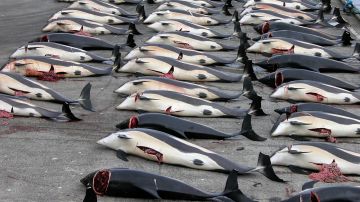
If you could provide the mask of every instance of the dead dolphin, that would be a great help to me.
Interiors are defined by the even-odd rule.
[[[223,34],[213,30],[208,27],[204,26],[198,25],[189,21],[184,20],[180,19],[176,19],[172,20],[166,20],[155,22],[147,26],[150,28],[158,32],[172,32],[182,30],[180,31],[188,32],[188,33],[200,36],[211,38],[227,38],[232,36],[232,34]],[[238,24],[234,26],[241,26]],[[236,34],[238,33],[233,33]]]
[[[305,136],[312,137],[325,138],[331,141],[331,138],[344,137],[360,137],[360,120],[344,116],[318,111],[304,111],[292,113],[288,116],[284,114],[280,116],[277,122],[276,122],[271,130],[271,136],[276,136],[304,137]]]
[[[112,34],[123,35],[131,33],[138,33],[134,24],[130,24],[128,29],[119,28],[105,24],[103,24],[96,22],[88,20],[76,18],[61,18],[53,20],[52,20],[48,22],[48,24],[43,27],[42,31],[45,32],[71,32],[69,33],[83,32],[91,34]]]
[[[105,0],[107,1],[114,4],[139,4],[143,1],[139,0]]]
[[[173,79],[162,77],[157,77],[149,76],[147,77],[141,77],[130,81],[123,84],[117,89],[113,92],[125,95],[129,95],[133,94],[137,92],[142,92],[146,90],[167,90],[177,92],[204,99],[209,100],[220,100],[224,101],[238,98],[242,93],[238,91],[230,91],[213,87],[210,87],[193,83],[180,81]]]
[[[170,2],[177,2],[175,1],[184,2],[188,2],[193,4],[197,6],[202,6],[212,8],[225,6],[223,5],[225,4],[231,5],[231,0],[227,0],[224,4],[224,2],[219,2],[208,0],[173,0]],[[158,3],[162,3],[169,2],[168,0],[148,0],[146,1],[150,4]]]
[[[296,104],[293,104],[288,107],[287,107],[276,109],[274,111],[280,114],[289,114],[297,112],[310,111],[319,111],[327,113],[334,114],[338,115],[352,118],[360,120],[360,116],[354,114],[339,108],[334,107],[329,105],[317,103],[300,103]]]
[[[238,188],[237,177],[237,172],[233,171],[229,174],[224,191],[220,193],[216,193],[204,192],[181,181],[175,179],[141,171],[124,168],[113,168],[109,169],[102,169],[89,174],[81,180],[82,184],[86,186],[86,195],[83,202],[92,202],[97,201],[97,196],[108,196],[132,198],[155,199],[188,200],[217,200],[220,198],[223,200],[229,200],[237,202],[241,202],[245,198],[246,198]]]
[[[258,41],[245,51],[255,53],[260,53],[265,55],[282,54],[294,54],[307,55],[327,58],[339,60],[350,58],[355,58],[360,60],[359,54],[360,50],[360,43],[356,44],[352,55],[345,55],[341,53],[334,51],[324,47],[297,40],[287,38],[283,37],[275,37],[273,38],[265,39]]]
[[[272,165],[277,165],[295,167],[302,169],[315,170],[319,170],[319,165],[324,164],[328,164],[335,160],[342,173],[345,174],[360,175],[360,154],[349,150],[325,143],[315,142],[309,142],[305,143],[294,144],[288,147],[286,147],[274,153],[271,157],[271,161]]]
[[[191,13],[187,11],[176,9],[169,9],[165,11],[156,11],[152,13],[145,19],[144,23],[153,23],[159,21],[167,20],[180,19],[189,21],[193,23],[205,26],[208,25],[215,25],[231,23],[232,19],[223,19],[219,18],[211,17],[210,16],[196,13]]]
[[[9,60],[9,62],[4,65],[1,69],[2,72],[15,72],[25,76],[36,77],[42,76],[47,73],[53,73],[59,77],[77,77],[96,76],[109,75],[112,71],[112,67],[106,68],[101,68],[95,67],[85,64],[75,62],[65,61],[57,59],[44,56],[28,56],[26,57],[21,57]]]
[[[0,111],[2,111],[11,114],[11,115],[29,117],[41,117],[51,119],[57,121],[77,121],[81,119],[79,119],[73,115],[68,104],[67,103],[63,104],[62,112],[55,111],[47,109],[40,107],[28,102],[22,98],[21,98],[14,96],[10,96],[2,94],[0,94]]]
[[[132,110],[163,113],[174,115],[177,116],[200,117],[226,117],[241,118],[245,117],[248,113],[252,114],[256,114],[257,111],[262,111],[261,106],[255,104],[260,101],[261,101],[261,97],[253,99],[253,103],[250,109],[229,108],[214,102],[209,101],[204,99],[198,98],[175,92],[170,91],[158,90],[148,90],[141,93],[136,93],[131,95],[124,100],[121,104],[116,107],[116,109],[121,110]]]
[[[311,13],[302,11],[295,9],[289,8],[285,6],[271,3],[256,3],[256,4],[243,10],[240,16],[244,16],[246,14],[250,13],[254,11],[263,10],[267,10],[279,13],[279,14],[286,15],[296,18],[304,20],[311,21],[316,20],[318,16]]]
[[[330,186],[318,187],[314,188],[306,189],[293,196],[286,200],[282,201],[283,202],[297,202],[302,200],[304,201],[321,202],[319,201],[332,202],[342,201],[351,202],[357,202],[360,197],[360,187],[358,186],[340,185],[332,185]]]
[[[129,34],[127,40],[125,44],[114,44],[110,42],[94,37],[80,35],[76,34],[64,33],[49,33],[44,35],[43,35],[29,42],[32,42],[30,43],[37,42],[52,42],[60,44],[62,44],[86,50],[113,50],[117,46],[120,48],[127,46],[131,47],[132,48],[136,46],[135,42],[133,38],[133,34]]]
[[[360,89],[360,86],[354,86],[354,85],[327,75],[315,72],[309,70],[297,69],[283,68],[285,69],[278,69],[276,72],[270,73],[261,78],[258,79],[258,81],[271,87],[275,88],[283,83],[286,83],[291,81],[300,80],[306,80],[315,81],[330,85],[351,91],[355,90]]]
[[[164,3],[159,6],[156,10],[161,11],[159,10],[177,9],[187,11],[193,13],[197,13],[207,15],[218,14],[222,12],[226,15],[231,15],[228,9],[228,5],[226,4],[225,3],[222,9],[216,9],[210,8],[203,6],[197,5],[192,2],[190,2],[179,0],[173,0]]]
[[[296,54],[288,54],[284,55],[275,55],[262,61],[253,63],[270,71],[274,71],[280,68],[292,68],[305,69],[317,72],[360,72],[360,68],[352,66],[344,62],[334,60],[315,56],[302,55]]]
[[[235,170],[240,174],[245,174],[253,172],[260,172],[268,178],[274,181],[283,182],[283,180],[277,177],[271,166],[269,156],[260,153],[259,155],[258,166],[254,168],[238,164],[223,157],[209,150],[196,145],[163,132],[150,129],[138,128],[134,129],[128,129],[119,131],[108,136],[96,142],[117,151],[117,156],[123,160],[127,160],[127,155],[130,154],[161,163],[177,165],[196,169],[227,173]]]
[[[79,100],[70,99],[52,89],[49,88],[37,82],[31,80],[20,75],[14,73],[6,72],[0,72],[0,93],[17,96],[26,97],[31,99],[38,100],[51,101],[64,104],[65,103],[74,104],[78,104],[82,106],[86,110],[94,111],[90,98],[91,83],[89,83],[82,89]]]
[[[338,36],[329,34],[326,30],[305,27],[282,22],[265,22],[263,23],[253,27],[258,33],[263,34],[270,32],[276,31],[287,30],[299,32],[308,34],[312,34],[320,37],[329,39],[330,40],[337,40],[342,38],[342,36]]]
[[[345,30],[343,34],[341,39],[333,40],[328,39],[323,37],[312,34],[305,33],[288,30],[279,30],[281,31],[277,31],[269,32],[253,39],[253,41],[258,41],[258,40],[270,38],[275,37],[288,38],[298,40],[305,42],[322,46],[332,46],[340,44],[345,45],[351,45],[351,41],[352,39],[349,32]]]
[[[283,6],[288,8],[306,11],[318,10],[322,7],[313,4],[309,2],[294,1],[288,0],[289,1],[281,0],[250,0],[246,2],[243,7],[247,8],[248,7],[256,5],[258,3],[269,3],[278,5]]]
[[[264,141],[267,139],[257,135],[253,130],[251,124],[251,115],[246,115],[243,121],[241,131],[236,132],[232,134],[225,133],[221,131],[216,130],[208,126],[189,121],[187,120],[169,115],[158,113],[145,113],[137,116],[133,116],[129,119],[122,122],[115,126],[120,129],[137,128],[146,128],[153,129],[167,133],[183,139],[226,139],[241,135],[251,140],[256,141]]]
[[[34,43],[29,43],[17,49],[9,58],[14,58],[30,56],[45,56],[59,59],[64,60],[78,62],[100,62],[113,64],[112,60],[119,56],[116,55],[112,56],[114,58],[106,58],[84,50],[77,48],[69,46],[51,42],[32,42]],[[119,51],[113,51],[114,54],[119,54]],[[115,48],[113,49],[118,49],[121,47]]]
[[[202,51],[228,51],[237,49],[239,45],[228,45],[221,43],[215,41],[207,38],[182,31],[176,31],[172,32],[163,32],[153,36],[145,42],[148,44],[164,44],[182,48],[197,50]]]
[[[134,17],[137,15],[135,14],[129,13],[129,12],[122,8],[106,2],[101,0],[80,0],[76,1],[67,8],[80,8],[103,12],[111,14],[123,16]]]
[[[122,24],[137,23],[139,19],[138,18],[130,17],[119,16],[117,15],[106,13],[98,11],[91,10],[84,8],[66,8],[54,14],[49,20],[50,21],[63,18],[77,18],[84,19],[99,23],[106,24]]]
[[[167,57],[175,59],[179,58],[179,54],[181,56],[181,60],[184,62],[202,65],[230,64],[231,64],[242,58],[245,53],[245,48],[241,44],[238,51],[238,55],[236,59],[228,59],[204,52],[174,47],[169,45],[159,44],[145,44],[138,48],[134,49],[127,54],[124,59],[129,60],[138,58],[158,56]]]
[[[287,100],[296,101],[315,102],[319,103],[334,104],[360,104],[360,94],[355,92],[350,92],[350,91],[316,81],[302,80],[298,80],[285,83],[276,88],[276,90],[269,96],[272,98]]]
[[[226,72],[212,68],[204,66],[193,64],[170,58],[166,57],[158,56],[154,56],[152,57],[145,57],[131,60],[121,67],[116,69],[117,73],[118,72],[139,73],[144,75],[163,76],[167,76],[178,80],[191,81],[213,81],[232,82],[236,82],[241,80],[242,76],[241,74]]]

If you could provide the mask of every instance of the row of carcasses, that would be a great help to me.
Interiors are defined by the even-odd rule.
[[[226,60],[201,51],[231,50],[236,48],[218,43],[205,37],[221,38],[230,36],[215,32],[208,28],[194,24],[201,18],[205,22],[227,23],[231,20],[222,20],[207,16],[186,11],[166,8],[167,10],[152,13],[144,22],[155,22],[148,26],[158,31],[168,31],[154,36],[145,45],[130,52],[124,59],[130,60],[126,65],[122,66],[118,49],[122,47],[109,44],[109,48],[115,48],[113,61],[117,57],[117,71],[140,73],[146,75],[163,75],[163,77],[146,77],[137,79],[125,84],[119,88],[117,92],[131,95],[117,108],[122,109],[131,109],[158,112],[181,116],[217,117],[222,116],[245,117],[243,130],[235,135],[243,135],[255,140],[265,140],[255,135],[251,128],[251,123],[247,114],[248,110],[229,109],[206,100],[224,100],[236,98],[240,95],[236,92],[229,92],[187,82],[188,81],[223,81],[232,82],[239,81],[243,76],[225,73],[203,65],[234,63],[241,61],[246,64],[246,75],[256,78],[252,71],[252,63],[243,52],[247,47],[247,36],[241,32],[239,24],[235,22],[236,35],[240,37],[242,41],[239,50],[239,57],[235,60]],[[120,131],[98,142],[116,150],[119,157],[124,158],[126,152],[161,162],[181,165],[198,169],[230,171],[235,168],[240,173],[246,173],[255,169],[236,164],[203,148],[194,156],[185,155],[199,147],[190,143],[173,137],[166,133],[141,128]],[[39,43],[44,47],[38,48],[35,43],[22,47],[22,55],[36,61],[43,59],[51,66],[48,70],[39,72],[56,72],[56,66],[48,56],[58,57],[62,59],[84,61],[84,56],[74,54],[74,52],[92,54],[73,48],[66,53],[57,50],[68,50],[63,46],[51,53],[52,41],[74,46],[80,48],[93,48],[106,47],[107,43],[101,40],[86,36],[87,33],[100,34],[110,33],[121,34],[130,32],[88,20],[102,20],[105,13],[100,13],[97,8],[94,13],[95,5],[114,7],[99,1],[77,1],[69,7],[94,5],[92,7],[64,10],[54,15],[57,19],[50,21],[44,30],[67,32],[73,32],[77,34],[47,34],[39,39],[47,43]],[[179,136],[183,138],[228,138],[234,135],[228,135],[207,127],[170,116],[157,114],[146,114],[131,118],[128,122],[118,127],[153,127]],[[328,159],[314,159],[310,162],[330,163],[334,155],[339,156],[335,147],[314,143],[295,145],[291,148],[285,148],[272,157],[272,162],[276,164],[291,164],[299,161],[289,161],[295,153],[305,155],[311,147],[322,148],[322,152],[328,154]],[[259,80],[274,86],[281,86],[282,82],[300,79],[296,77],[307,74],[306,79],[312,74],[315,81],[332,82],[336,85],[352,85],[342,82],[333,81],[325,75],[297,69],[294,77],[288,76],[295,72],[290,70],[280,70]],[[251,112],[255,114],[261,114],[259,103],[261,99],[252,89],[249,77],[244,77],[244,95],[253,100]],[[344,116],[344,112],[327,106],[302,104],[291,106],[287,112],[292,112],[322,107],[332,114],[336,112]],[[109,184],[91,184],[93,191],[98,194],[110,194]],[[356,163],[348,158],[349,164],[339,165],[344,173],[356,174]],[[299,166],[312,169],[318,169],[314,165],[307,163],[306,158],[317,158],[316,154],[310,153]],[[297,46],[293,45],[290,51],[285,48],[274,47],[275,53],[294,53]],[[284,55],[291,56],[300,64],[299,57],[314,61],[322,54],[315,56]],[[100,180],[109,176],[109,169],[104,172],[98,172],[91,178]],[[174,1],[165,3],[162,7],[181,5],[188,3]],[[144,16],[142,7],[138,6],[138,10],[141,15],[138,19],[134,19],[122,22],[134,23]],[[108,14],[110,18],[104,17],[107,23],[117,23],[113,15]],[[276,177],[265,170],[264,174],[269,178],[282,181]],[[340,63],[327,59],[322,59],[329,63],[329,68],[334,67],[332,63]],[[96,55],[87,60],[111,61],[111,59],[96,59]],[[18,63],[16,67],[23,67],[34,63]],[[345,71],[359,71],[355,68],[345,66]],[[264,159],[260,167],[270,168]],[[118,195],[122,193],[120,189],[125,187],[114,187]],[[281,59],[282,55],[273,57],[266,61]],[[209,4],[222,5],[221,3],[208,1]],[[292,125],[299,126],[299,121],[295,120]],[[131,32],[138,33],[132,24]],[[322,136],[324,131],[314,131]],[[160,198],[165,197],[159,194],[161,190],[157,190]],[[279,67],[282,62],[274,62]],[[131,144],[131,141],[144,144]],[[150,120],[150,122],[141,122],[141,120]],[[15,55],[16,60],[19,60],[19,55]],[[12,71],[16,68],[6,68]],[[120,169],[115,172],[125,172]],[[271,64],[263,62],[265,66]],[[87,75],[79,73],[73,75]],[[228,1],[225,7],[230,6]],[[260,159],[266,158],[263,154]],[[136,186],[145,186],[140,183]],[[35,55],[28,56],[30,52]],[[287,111],[283,109],[277,112]],[[309,112],[303,114],[309,116]],[[317,117],[311,113],[311,117]],[[163,120],[169,120],[166,124]],[[125,179],[113,179],[121,181]],[[32,49],[30,45],[35,45]],[[173,79],[185,80],[178,81]]]

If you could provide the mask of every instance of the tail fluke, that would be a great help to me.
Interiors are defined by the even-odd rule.
[[[97,202],[97,196],[96,194],[91,186],[90,186],[86,188],[86,194],[84,200],[83,198],[83,202]]]
[[[78,101],[79,103],[85,110],[94,111],[90,97],[91,89],[91,83],[89,83],[82,89],[79,100]]]
[[[233,35],[239,38],[240,38],[241,34],[243,33],[241,29],[241,27],[239,21],[234,21],[234,30]]]
[[[115,45],[112,51],[112,53],[111,60],[114,61],[115,61],[119,54],[121,54],[120,51],[121,46],[119,45]]]
[[[337,6],[335,9],[334,7],[333,15],[336,19],[336,21],[340,24],[347,24],[347,23],[341,15],[340,10]]]
[[[135,35],[141,35],[141,34],[137,29],[134,23],[130,23],[128,29],[129,33],[131,33]]]
[[[239,15],[237,10],[235,10],[233,14],[233,16],[231,20],[231,21],[235,22],[239,22]]]
[[[240,134],[241,135],[251,140],[256,141],[265,141],[267,138],[262,137],[255,133],[255,132],[252,128],[251,119],[251,115],[249,114],[247,114],[243,120],[242,126]]]
[[[236,202],[254,202],[254,201],[250,199],[241,192],[241,190],[239,190],[237,178],[238,178],[238,174],[237,174],[236,170],[232,170],[234,171],[231,171],[227,179],[225,188],[223,192],[223,195],[226,197],[231,199]]]
[[[262,98],[263,97],[255,95],[257,96],[252,97],[252,102],[248,113],[252,115],[259,116],[267,116],[267,115],[262,109],[261,104]]]
[[[237,61],[241,62],[245,64],[248,59],[245,46],[243,46],[245,45],[241,43],[238,49],[236,61]]]
[[[351,35],[349,31],[345,30],[343,33],[342,38],[341,40],[343,45],[346,46],[351,45],[351,39],[352,41]]]
[[[136,12],[138,13],[138,17],[139,21],[140,22],[144,21],[146,18],[145,8],[144,5],[138,4],[136,8]]]
[[[227,4],[223,4],[225,5],[222,7],[222,13],[226,16],[231,16],[232,15],[229,10],[229,6]]]
[[[128,36],[126,43],[126,46],[133,48],[137,46],[134,39],[134,36],[131,32]]]
[[[242,95],[247,98],[253,100],[257,97],[261,97],[259,96],[258,96],[253,87],[251,80],[251,78],[247,76],[245,76],[243,82],[243,93]]]
[[[278,177],[275,173],[271,164],[271,161],[269,156],[264,154],[260,152],[259,154],[257,167],[256,168],[255,170],[258,172],[259,172],[269,179],[273,181],[280,182],[285,182],[284,180]]]
[[[232,4],[232,0],[227,0],[225,1],[225,5],[226,5],[230,8],[234,7],[233,6]]]
[[[115,72],[119,72],[120,69],[122,65],[121,53],[119,53],[117,58],[116,58],[114,62],[113,69]]]
[[[243,75],[251,78],[252,81],[254,81],[258,80],[256,74],[254,72],[252,60],[247,60],[245,63]]]
[[[322,0],[322,5],[323,3],[322,8],[322,9],[325,13],[329,13],[332,9],[331,2],[331,0]]]
[[[79,121],[82,119],[77,118],[72,112],[68,103],[64,103],[62,107],[62,111],[65,117],[69,119],[69,121]]]

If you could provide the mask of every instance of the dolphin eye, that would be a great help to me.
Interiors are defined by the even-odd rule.
[[[156,15],[161,16],[165,15],[162,13],[156,13]]]
[[[272,42],[270,41],[263,41],[262,44],[270,44]]]

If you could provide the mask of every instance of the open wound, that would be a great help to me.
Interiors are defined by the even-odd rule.
[[[310,179],[327,183],[346,182],[351,180],[342,174],[341,169],[340,169],[335,161],[334,159],[331,164],[324,164],[312,163],[319,167],[319,172],[310,174],[309,177]]]
[[[154,155],[157,159],[157,160],[160,165],[163,161],[163,154],[151,148],[150,148],[143,146],[137,146],[137,148],[141,149],[145,153],[150,155]]]
[[[295,46],[294,45],[289,49],[284,49],[272,48],[271,51],[272,54],[294,54],[294,50]]]
[[[178,47],[188,49],[193,49],[193,48],[190,44],[179,41],[174,40],[173,43],[177,44]]]
[[[315,97],[316,101],[320,102],[324,101],[324,100],[326,97],[320,94],[314,92],[310,92],[305,94]]]
[[[168,114],[177,113],[178,112],[182,112],[183,110],[172,111],[172,106],[169,107],[164,111]]]
[[[109,183],[111,176],[111,172],[108,170],[100,170],[94,175],[93,180],[93,188],[94,192],[98,195],[105,195],[107,191],[109,184]]]
[[[335,143],[337,142],[336,138],[332,137],[331,135],[331,131],[330,129],[322,128],[315,128],[311,129],[307,129],[311,131],[317,132],[320,134],[318,135],[324,136],[326,137],[326,141],[330,142]]]
[[[12,88],[9,87],[10,90],[14,91],[14,95],[17,96],[24,96],[26,94],[31,93],[27,91],[24,91]]]

